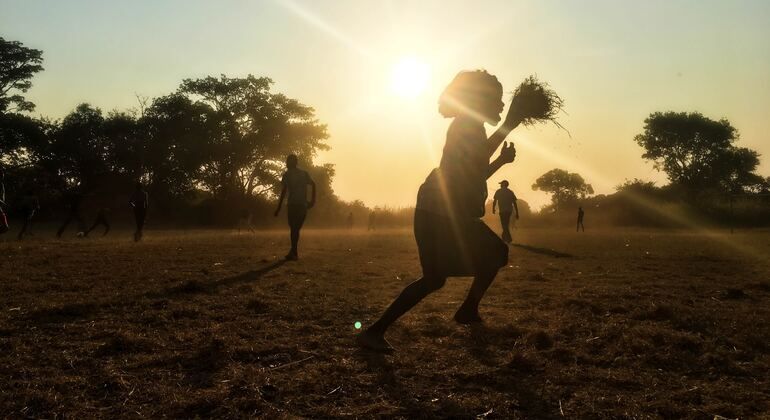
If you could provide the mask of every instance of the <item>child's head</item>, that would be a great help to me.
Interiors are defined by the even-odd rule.
[[[502,100],[502,86],[496,77],[483,70],[463,71],[457,74],[450,84],[446,87],[439,99],[439,113],[445,117],[450,118],[461,116],[469,116],[490,123],[495,124],[501,120],[500,115],[504,107]]]
[[[292,168],[296,168],[298,163],[298,159],[296,155],[295,154],[291,154],[287,156],[286,163],[287,168],[292,169]]]

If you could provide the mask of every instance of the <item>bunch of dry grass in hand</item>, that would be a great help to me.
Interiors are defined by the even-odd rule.
[[[557,115],[562,109],[564,101],[556,92],[549,88],[548,84],[540,81],[534,76],[529,76],[514,90],[511,107],[514,111],[520,124],[527,125],[531,125],[539,122],[550,121],[557,125],[558,127],[563,128],[556,120]]]

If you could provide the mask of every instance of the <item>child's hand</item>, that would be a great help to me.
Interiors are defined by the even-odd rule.
[[[504,123],[503,123],[505,127],[513,128],[517,126],[521,123],[521,118],[518,111],[516,104],[512,103],[509,108],[505,118]]]
[[[504,142],[500,154],[499,159],[504,163],[510,163],[514,161],[516,156],[516,151],[513,143]]]

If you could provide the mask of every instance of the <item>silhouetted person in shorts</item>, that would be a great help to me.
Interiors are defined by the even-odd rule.
[[[4,178],[5,174],[3,169],[0,167],[0,234],[6,233],[10,230],[5,210],[6,204],[5,199],[5,195]]]
[[[58,230],[56,235],[59,239],[71,222],[75,222],[76,224],[78,236],[82,233],[84,234],[86,227],[83,219],[80,214],[81,207],[83,196],[75,187],[66,192],[63,198],[64,198],[65,204],[67,208],[67,216]]]
[[[39,200],[30,187],[22,198],[21,209],[24,219],[22,227],[17,236],[17,240],[22,240],[25,234],[32,234],[29,230],[31,226],[33,218],[40,209]]]
[[[356,337],[360,346],[377,351],[388,351],[392,349],[384,336],[390,325],[431,293],[443,287],[448,276],[475,276],[468,295],[454,316],[457,323],[468,324],[481,322],[479,303],[499,270],[508,263],[508,247],[492,230],[481,221],[487,196],[486,180],[505,164],[514,161],[515,151],[513,145],[504,144],[499,157],[490,163],[491,157],[510,131],[518,124],[516,110],[510,110],[504,124],[487,139],[484,123],[497,124],[504,107],[502,100],[502,87],[497,78],[484,71],[468,71],[459,73],[441,95],[439,102],[439,112],[445,117],[453,119],[448,130],[440,165],[430,173],[419,189],[414,217],[414,231],[423,273],[421,278],[408,285],[375,323]]]
[[[495,193],[492,206],[492,213],[494,214],[497,206],[498,207],[502,230],[502,240],[508,243],[512,243],[512,238],[509,225],[512,214],[515,208],[515,217],[518,221],[519,217],[518,207],[516,203],[517,199],[514,193],[508,188],[509,184],[508,180],[504,180],[499,183],[501,187]]]
[[[275,215],[277,217],[281,209],[282,204],[288,192],[287,209],[288,207],[288,220],[290,229],[291,249],[285,258],[288,260],[298,260],[298,245],[300,230],[306,218],[307,210],[314,206],[316,197],[316,185],[306,171],[297,168],[298,160],[296,155],[292,154],[287,157],[286,162],[287,170],[283,175],[281,183],[282,187]],[[307,200],[307,187],[310,186],[312,191],[310,201]]]
[[[581,206],[578,210],[577,221],[577,226],[576,231],[580,232],[581,228],[583,232],[585,231],[584,224],[583,225],[584,216],[584,212]]]
[[[109,222],[107,218],[107,214],[110,210],[103,207],[100,207],[97,212],[96,218],[92,226],[86,231],[84,236],[88,236],[97,226],[103,226],[104,230],[102,236],[106,236],[110,230],[110,226]]]
[[[141,240],[143,236],[143,230],[145,223],[149,202],[148,193],[145,191],[141,182],[136,182],[135,189],[129,200],[129,205],[132,207],[135,219],[136,226],[136,230],[134,234],[134,241],[137,242]]]

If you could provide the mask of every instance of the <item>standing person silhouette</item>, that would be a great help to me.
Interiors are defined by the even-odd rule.
[[[584,224],[583,225],[584,216],[584,212],[582,208],[582,206],[580,206],[578,210],[577,221],[577,226],[576,231],[578,232],[582,229],[583,233],[585,231]]]
[[[137,242],[141,240],[143,236],[143,230],[145,223],[149,201],[148,193],[145,191],[141,182],[137,182],[135,185],[135,189],[129,200],[129,205],[133,208],[134,218],[135,216],[136,230],[134,236],[134,241]]]
[[[502,240],[508,243],[512,243],[512,238],[509,227],[512,214],[515,208],[515,218],[519,220],[519,213],[517,205],[517,199],[514,193],[508,188],[509,184],[508,180],[504,180],[499,183],[501,187],[495,193],[492,206],[492,212],[494,215],[496,206],[499,208],[499,215],[502,227]]]
[[[376,213],[377,212],[373,211],[369,213],[368,221],[368,225],[367,230],[375,230],[376,226]]]
[[[352,230],[354,227],[354,216],[352,212],[350,212],[347,218],[347,222],[346,220],[348,230]]]
[[[287,209],[290,230],[291,248],[289,252],[285,257],[286,260],[298,260],[298,243],[300,230],[306,218],[307,210],[314,206],[316,197],[316,186],[307,172],[298,168],[298,159],[296,155],[291,154],[287,156],[286,162],[287,170],[283,175],[281,183],[282,187],[275,215],[277,217],[280,211],[285,197],[288,191]],[[311,198],[309,203],[307,199],[307,186],[311,185]]]
[[[439,167],[432,170],[418,190],[414,221],[414,232],[423,273],[422,277],[407,286],[377,321],[356,337],[360,346],[377,351],[392,351],[384,336],[390,325],[430,294],[444,286],[447,277],[462,276],[475,276],[467,297],[454,316],[457,323],[466,324],[482,322],[477,306],[501,267],[507,264],[508,246],[479,219],[483,216],[487,193],[486,180],[501,167],[515,159],[514,145],[504,144],[499,157],[490,163],[491,157],[510,131],[517,126],[519,120],[517,110],[511,107],[504,123],[493,135],[487,138],[484,123],[497,124],[504,107],[502,100],[502,87],[496,77],[484,71],[461,71],[443,92],[439,100],[439,113],[446,118],[452,118]]]

